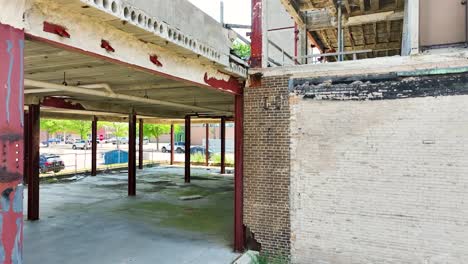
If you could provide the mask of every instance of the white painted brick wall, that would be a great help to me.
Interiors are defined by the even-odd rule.
[[[294,263],[308,264],[323,263],[425,263],[468,263],[468,96],[451,96],[447,97],[357,102],[338,102],[291,99],[292,118],[291,191],[292,256]]]

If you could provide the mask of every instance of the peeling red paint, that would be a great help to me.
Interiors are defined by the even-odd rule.
[[[101,40],[101,48],[104,48],[106,51],[111,52],[115,52],[115,49],[111,46],[109,42],[105,40]]]
[[[48,97],[46,97],[41,103],[42,106],[46,106],[49,107],[66,109],[75,110],[86,110],[81,104],[77,103],[73,103],[62,98]]]
[[[262,27],[262,0],[252,0],[252,22],[251,45],[251,54],[250,63],[251,67],[256,68],[262,67],[262,45],[263,40]]]
[[[150,61],[154,64],[159,67],[161,67],[164,65],[159,61],[158,56],[154,55],[150,55]]]
[[[62,37],[69,38],[70,38],[70,35],[64,27],[59,25],[47,22],[44,22],[43,25],[43,30],[46,32],[58,35]]]
[[[234,77],[230,76],[228,81],[222,79],[218,79],[213,77],[209,78],[207,73],[205,73],[204,78],[204,82],[215,88],[230,92],[236,94],[241,94],[242,92],[242,88],[238,80]]]
[[[0,210],[1,241],[0,248],[4,254],[4,260],[2,264],[20,263],[22,250],[22,227],[23,223],[22,204],[22,187],[20,187],[23,175],[23,133],[24,119],[23,106],[24,102],[23,91],[23,79],[24,65],[23,61],[24,53],[24,32],[13,28],[9,26],[0,24],[0,88],[0,126],[0,198],[2,202]],[[21,195],[20,199],[15,199],[16,194]]]

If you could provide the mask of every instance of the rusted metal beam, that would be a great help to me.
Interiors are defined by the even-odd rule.
[[[245,232],[243,222],[243,100],[243,95],[237,95],[235,98],[235,181],[234,208],[235,206],[234,215],[234,247],[235,251],[240,252],[244,250],[245,246]]]
[[[226,166],[225,161],[226,143],[226,119],[225,117],[221,117],[221,126],[220,130],[221,144],[221,174],[225,174],[226,172],[225,168]]]
[[[208,166],[209,166],[209,157],[210,159],[209,152],[209,132],[210,124],[208,123],[206,123],[206,132],[205,139],[206,137],[205,148],[205,165]]]
[[[144,155],[144,123],[143,119],[139,119],[139,158],[139,162],[138,167],[141,171],[143,169]]]
[[[263,44],[262,19],[262,0],[252,0],[252,22],[251,45],[251,51],[250,66],[253,68],[262,68]]]
[[[92,134],[91,139],[92,143],[92,154],[91,161],[92,165],[91,172],[91,176],[96,176],[97,174],[97,137],[98,139],[97,132],[97,128],[98,118],[95,116],[94,116],[91,127],[92,129]]]
[[[185,118],[185,168],[184,179],[185,183],[190,183],[191,173],[190,168],[191,164],[190,146],[191,148],[191,116],[187,115]]]
[[[135,112],[132,112],[129,116],[129,140],[128,145],[129,143],[128,160],[128,195],[131,196],[135,196],[136,194],[136,123],[137,121]]]
[[[171,143],[170,152],[170,165],[173,165],[174,163],[174,124],[171,124],[170,139],[170,145]]]
[[[30,140],[27,143],[29,146],[28,160],[25,162],[28,162],[28,207],[28,220],[34,221],[39,219],[39,175],[40,137],[40,105],[28,105],[28,125],[29,129],[27,138]]]

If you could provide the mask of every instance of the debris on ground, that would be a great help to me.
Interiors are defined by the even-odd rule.
[[[190,196],[182,196],[178,198],[181,200],[195,200],[203,198],[203,196],[199,195],[194,195]]]

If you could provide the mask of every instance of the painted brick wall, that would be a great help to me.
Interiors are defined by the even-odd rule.
[[[244,112],[244,223],[254,234],[257,241],[261,244],[262,250],[276,255],[289,256],[290,252],[290,233],[289,200],[290,171],[289,130],[290,118],[287,86],[288,82],[288,77],[280,77],[276,78],[266,78],[262,80],[262,87],[245,88]]]
[[[291,223],[292,235],[291,250],[294,263],[468,263],[468,95],[432,97],[374,101],[326,101],[297,98],[291,98]],[[267,202],[263,194],[255,197],[262,200],[249,203],[248,209]],[[249,183],[262,184],[253,181],[252,177],[260,175],[246,172]],[[254,166],[265,167],[266,161],[248,164],[250,169]],[[260,150],[264,146],[259,143],[259,147],[249,149]],[[249,155],[264,156],[249,151]],[[255,140],[251,140],[245,145],[254,144]],[[270,211],[262,208],[261,214]],[[254,190],[263,193],[264,188]],[[268,177],[277,177],[272,172]],[[272,220],[277,217],[267,214]]]

